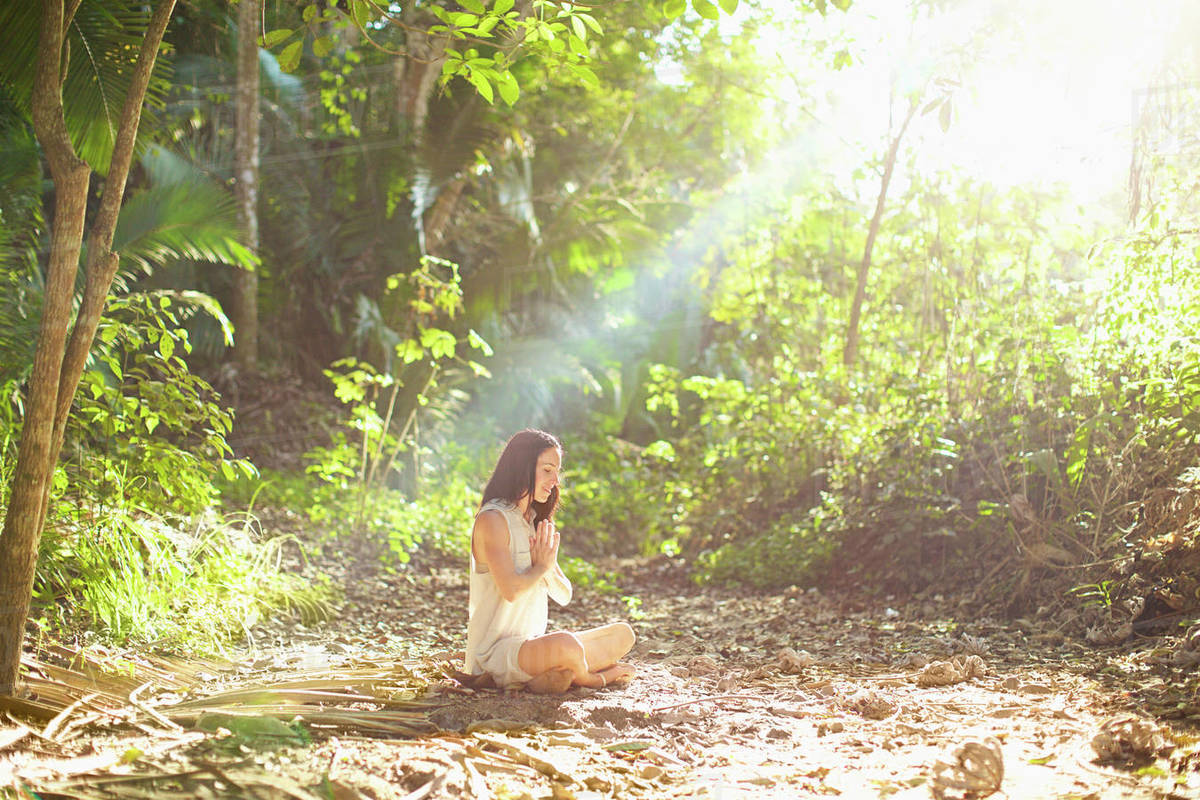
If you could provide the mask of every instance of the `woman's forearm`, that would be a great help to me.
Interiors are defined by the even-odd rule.
[[[554,567],[546,572],[545,578],[549,595],[558,604],[564,606],[568,604],[572,598],[573,592],[572,586],[559,565],[555,563]]]

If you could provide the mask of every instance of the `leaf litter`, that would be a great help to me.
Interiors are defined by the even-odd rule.
[[[1190,652],[1190,638],[1098,648],[1086,642],[1084,622],[1066,636],[1062,620],[1004,620],[965,613],[963,606],[935,597],[880,601],[794,589],[772,594],[691,585],[676,568],[660,559],[612,565],[626,579],[622,590],[642,599],[633,660],[641,675],[626,687],[543,696],[469,686],[460,677],[467,589],[462,565],[434,560],[403,576],[351,565],[323,564],[328,571],[342,569],[348,597],[334,620],[310,628],[293,621],[268,622],[254,631],[255,651],[221,662],[104,651],[46,650],[24,663],[33,695],[6,706],[0,719],[0,787],[23,787],[42,796],[93,798],[188,797],[333,798],[558,798],[957,797],[1200,798],[1200,743],[1195,683],[1173,654]],[[555,612],[552,625],[577,628],[627,616],[624,602],[581,588],[573,605]]]

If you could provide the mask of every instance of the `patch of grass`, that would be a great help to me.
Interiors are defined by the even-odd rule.
[[[43,536],[31,615],[42,630],[70,631],[85,627],[114,642],[132,641],[191,652],[216,652],[247,633],[253,625],[277,610],[295,613],[307,624],[327,615],[333,595],[329,585],[283,571],[283,549],[296,541],[291,537],[264,538],[252,517],[167,518],[119,508],[88,517],[59,516]]]

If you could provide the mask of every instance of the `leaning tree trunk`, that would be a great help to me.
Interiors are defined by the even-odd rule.
[[[865,297],[874,243],[877,237],[885,207],[890,184],[902,139],[908,126],[915,115],[918,106],[915,99],[911,104],[899,131],[891,141],[886,155],[880,189],[875,210],[870,223],[863,254],[856,276],[856,288],[850,312],[843,354],[843,365],[850,366],[855,363],[857,356],[861,312]]]
[[[238,7],[237,74],[235,154],[236,192],[239,225],[243,232],[245,245],[257,255],[259,245],[257,203],[259,187],[259,71],[257,36],[262,0],[242,0]],[[254,368],[258,358],[258,311],[257,306],[258,274],[250,269],[236,268],[233,278],[232,316],[236,339],[234,352],[236,361],[241,368]]]
[[[67,132],[62,96],[64,76],[64,43],[70,19],[62,0],[45,1],[31,105],[35,132],[48,162],[55,193],[55,210],[42,315],[9,505],[0,534],[0,694],[12,695],[17,691],[24,629],[30,603],[38,546],[48,506],[52,476],[64,438],[67,418],[119,261],[110,248],[133,154],[143,103],[165,29],[176,0],[162,0],[154,7],[130,80],[99,208],[90,230],[84,295],[73,328],[70,323],[73,290],[82,248],[91,169],[76,153]]]

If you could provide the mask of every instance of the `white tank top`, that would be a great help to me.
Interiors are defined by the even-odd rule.
[[[545,579],[510,602],[503,598],[493,577],[485,565],[476,563],[472,538],[470,558],[469,595],[469,614],[464,671],[472,675],[485,671],[480,662],[486,661],[491,650],[499,641],[512,637],[531,638],[544,634],[547,628],[549,587]],[[509,550],[516,572],[523,573],[531,568],[530,540],[534,532],[532,524],[522,516],[516,506],[501,500],[492,500],[485,504],[478,513],[491,510],[500,512],[506,520],[509,534]],[[562,604],[563,600],[557,597],[556,601]]]

